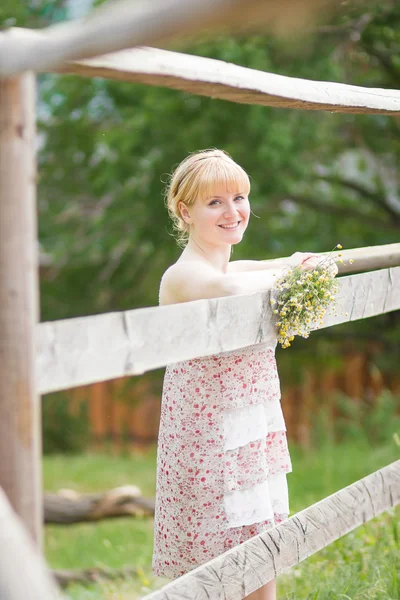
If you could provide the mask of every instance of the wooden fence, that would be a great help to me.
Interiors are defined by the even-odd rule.
[[[283,2],[252,0],[160,0],[149,3],[114,2],[83,22],[58,25],[43,32],[12,30],[0,33],[0,248],[0,338],[2,359],[0,365],[0,483],[8,498],[0,494],[1,541],[12,551],[0,553],[0,597],[5,600],[51,600],[59,594],[41,559],[30,544],[19,517],[36,541],[41,544],[42,504],[38,394],[143,373],[178,361],[275,340],[268,293],[197,301],[177,306],[165,306],[38,324],[38,283],[35,194],[35,79],[31,71],[65,71],[94,76],[106,76],[166,86],[234,101],[303,109],[318,109],[342,112],[400,114],[400,91],[374,90],[324,82],[312,82],[258,72],[217,61],[146,48],[98,58],[99,54],[125,49],[137,44],[165,42],[183,30],[188,33],[226,22],[237,28],[243,21],[243,10],[253,23],[276,27]],[[400,460],[314,505],[273,529],[252,539],[190,572],[149,597],[154,599],[227,597],[239,600],[311,554],[400,501]],[[343,277],[340,282],[339,315],[325,319],[326,327],[400,309],[400,261],[393,257],[392,247],[374,267],[381,270]],[[313,12],[319,3],[312,0],[290,2],[291,14]]]

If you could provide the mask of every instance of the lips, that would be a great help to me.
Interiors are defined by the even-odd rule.
[[[217,225],[221,228],[227,230],[236,229],[239,225],[241,221],[237,221],[237,222],[229,224],[225,224]]]

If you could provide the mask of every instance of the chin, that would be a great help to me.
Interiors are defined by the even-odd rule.
[[[243,238],[243,232],[239,232],[241,233],[236,233],[236,235],[232,236],[232,240],[229,241],[230,244],[233,245],[237,244],[241,242]]]

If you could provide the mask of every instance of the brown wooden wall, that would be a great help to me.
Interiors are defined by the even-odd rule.
[[[81,403],[87,403],[92,443],[92,447],[98,449],[111,448],[117,452],[122,449],[143,449],[157,440],[159,422],[162,378],[151,373],[138,378],[124,378],[77,388],[68,393],[70,400],[70,409],[73,413],[78,410]],[[330,416],[329,421],[334,421],[338,413],[334,392],[341,391],[356,402],[363,398],[373,402],[385,388],[400,395],[400,376],[385,376],[369,362],[368,356],[357,351],[347,355],[341,368],[325,368],[313,371],[311,367],[303,373],[303,382],[297,385],[288,385],[282,380],[282,404],[288,431],[288,437],[307,447],[311,442],[311,420],[322,404]]]

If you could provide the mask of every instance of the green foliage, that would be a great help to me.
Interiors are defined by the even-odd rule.
[[[400,434],[400,416],[399,405],[400,397],[391,393],[390,390],[384,390],[378,397],[371,402],[364,398],[355,400],[342,393],[334,393],[331,398],[324,398],[323,401],[331,406],[322,406],[313,414],[312,429],[313,447],[318,448],[327,443],[349,443],[362,441],[373,446],[393,442]],[[332,419],[332,406],[338,414]]]
[[[313,600],[318,592],[318,600],[337,600],[345,594],[353,600],[393,600],[397,597],[400,563],[398,524],[400,514],[397,508],[362,526],[303,562],[278,579],[279,596],[288,600]],[[118,568],[126,566],[142,568],[142,575],[120,581],[70,586],[65,597],[75,600],[137,599],[164,585],[166,580],[154,576],[151,571],[151,560],[153,545],[153,520],[146,518],[125,518],[65,527],[45,526],[45,550],[47,559],[53,568],[77,569],[96,566]],[[345,441],[337,445],[324,445],[316,451],[309,452],[291,445],[293,471],[288,478],[292,514],[327,496],[395,460],[400,450],[391,442],[372,447],[362,439],[350,443]],[[138,484],[145,496],[155,494],[156,450],[155,445],[149,452],[120,457],[110,455],[52,456],[44,458],[44,486],[46,490],[56,491],[61,488],[70,488],[83,492],[94,492],[126,484]]]
[[[41,279],[41,320],[50,320],[157,304],[160,277],[180,252],[172,237],[162,195],[168,172],[191,151],[212,146],[225,148],[250,173],[252,184],[251,200],[254,217],[242,243],[234,249],[233,258],[260,259],[288,255],[296,251],[321,251],[340,242],[345,248],[397,242],[400,228],[400,188],[396,169],[400,159],[400,139],[397,119],[382,115],[349,115],[318,111],[289,110],[232,103],[173,90],[129,83],[56,75],[39,75],[38,128],[40,135],[38,209],[41,248],[52,257],[53,267],[43,271]],[[347,2],[328,26],[291,43],[279,41],[271,34],[235,37],[217,36],[175,46],[177,50],[286,76],[367,86],[399,88],[400,6],[390,0],[369,0],[362,3]],[[314,333],[305,345],[298,342],[291,351],[288,375],[293,372],[304,350],[316,355],[321,336],[332,346],[336,343],[340,347],[345,336],[360,339],[360,345],[377,336],[389,348],[399,348],[399,313]],[[0,22],[6,27],[11,25],[39,27],[67,18],[66,2],[58,0],[18,3],[5,0],[0,9]]]
[[[400,572],[399,545],[393,535],[393,527],[399,518],[395,510],[390,512],[350,533],[339,541],[319,552],[306,562],[294,567],[281,581],[281,592],[286,593],[283,597],[289,600],[363,600],[393,600],[399,597],[399,576]]]
[[[43,249],[53,257],[55,268],[42,284],[42,315],[45,320],[156,304],[159,277],[180,252],[172,239],[162,194],[168,172],[190,151],[213,146],[225,148],[249,173],[252,180],[252,209],[261,218],[253,220],[244,241],[234,251],[234,258],[260,258],[288,255],[296,250],[319,251],[340,242],[345,248],[397,241],[400,217],[388,204],[381,167],[389,168],[400,157],[396,120],[383,116],[360,116],[278,109],[232,103],[161,88],[97,79],[47,75],[40,77],[39,127],[43,142],[39,157],[40,169],[39,194],[40,238]],[[361,31],[359,43],[350,42],[355,21],[366,13],[367,6],[348,7],[348,14],[337,19],[338,33],[313,35],[294,46],[263,35],[237,38],[223,37],[201,40],[178,50],[289,76],[381,86],[388,85],[387,68],[365,49],[396,43],[388,33],[398,11],[391,2],[383,2],[384,8],[371,1],[367,7],[371,18]],[[359,184],[354,187],[347,185],[349,177]]]
[[[62,453],[66,454],[70,454],[82,452],[87,447],[89,432],[89,424],[86,404],[81,402],[78,413],[73,415],[70,409],[71,402],[66,394],[59,392],[44,396],[42,404],[42,420],[43,452],[45,455]]]
[[[2,28],[17,27],[27,27],[32,28],[43,27],[57,21],[64,21],[67,17],[66,0],[2,0],[0,8],[0,24]]]

